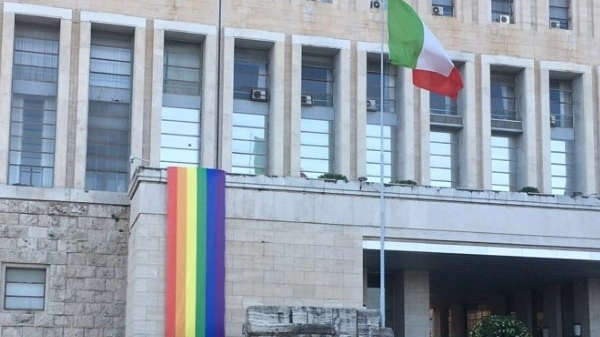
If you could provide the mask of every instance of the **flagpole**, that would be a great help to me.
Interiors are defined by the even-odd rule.
[[[380,6],[380,35],[381,40],[380,51],[380,120],[380,190],[379,197],[380,219],[380,303],[380,318],[381,328],[385,327],[385,258],[385,222],[386,218],[385,209],[384,191],[385,187],[384,180],[384,124],[384,20],[385,22],[384,10],[386,9],[385,0],[382,0],[382,6]]]

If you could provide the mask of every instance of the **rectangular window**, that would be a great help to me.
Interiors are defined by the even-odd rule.
[[[570,14],[569,16],[570,8],[570,0],[549,0],[549,12],[550,28],[570,29]]]
[[[445,131],[431,131],[430,136],[430,182],[431,186],[448,187],[453,187],[457,185],[457,171],[455,167],[457,160],[456,156],[459,152],[455,150],[456,144],[456,137],[453,132]]]
[[[169,165],[190,166],[198,165],[200,153],[201,105],[201,81],[202,65],[201,59],[202,53],[201,44],[197,42],[177,41],[166,40],[164,46],[163,85],[163,105],[161,117],[161,167],[171,166]]]
[[[17,22],[15,29],[11,109],[10,134],[9,184],[14,185],[45,187],[53,187],[55,142],[56,130],[56,105],[58,70],[59,32],[58,27]]]
[[[551,175],[552,193],[558,195],[563,195],[568,194],[574,191],[574,164],[575,142],[572,140],[551,140]]]
[[[333,107],[333,94],[334,82],[333,59],[330,57],[324,57],[308,55],[303,55],[302,76],[302,95],[311,95],[314,106],[318,106]]]
[[[315,178],[325,173],[333,172],[334,144],[334,120],[335,116],[334,105],[334,71],[335,57],[329,56],[302,54],[302,86],[301,91],[303,95],[308,95],[312,97],[313,106],[302,108],[301,131],[300,143],[301,149],[300,153],[301,171],[306,177]]]
[[[383,152],[383,173],[384,183],[389,183],[392,179],[392,163],[394,138],[393,134],[395,127],[383,125],[383,134],[380,125],[367,124],[366,133],[366,166],[367,178],[373,182],[380,182],[381,178],[381,152]],[[382,140],[383,142],[383,151],[379,151],[382,149]]]
[[[514,21],[513,14],[513,0],[492,0],[491,16],[492,22],[498,22],[509,23]],[[504,21],[504,20],[508,19],[508,22]]]
[[[505,191],[515,191],[517,187],[517,139],[513,137],[500,135],[492,135],[491,140],[491,146],[492,190]]]
[[[551,126],[556,127],[573,128],[574,117],[573,104],[573,98],[572,81],[568,80],[550,80],[549,91],[551,122]]]
[[[504,73],[492,73],[491,78],[490,91],[491,113],[491,118],[499,120],[510,120],[515,121],[519,120],[516,108],[516,80],[514,74]]]
[[[91,38],[91,48],[88,120],[88,130],[86,172],[86,188],[92,190],[101,190],[119,192],[127,192],[129,178],[128,174],[129,170],[132,68],[133,53],[131,37],[117,34],[93,31]]]
[[[316,178],[322,174],[333,171],[331,165],[333,156],[331,152],[332,148],[332,122],[327,120],[305,119],[301,119],[301,170],[306,177],[312,178]]]
[[[269,50],[263,50],[235,47],[234,74],[234,109],[232,119],[232,172],[237,173],[262,175],[267,174],[268,160],[268,119],[269,111],[268,96],[270,83],[269,78]]]
[[[375,59],[375,57],[367,61],[367,81],[366,86],[367,94],[366,159],[366,176],[370,181],[379,182],[381,179],[381,164],[383,164],[383,174],[384,182],[387,183],[393,180],[393,164],[395,161],[397,150],[397,139],[396,135],[397,131],[397,117],[396,113],[397,109],[396,92],[397,72],[397,68],[385,62],[383,72],[383,87],[384,91],[383,100],[383,104],[381,104],[381,86],[382,82],[380,62],[380,58],[377,54]],[[377,112],[383,110],[383,131],[380,125],[382,115]],[[381,150],[383,147],[383,162],[381,162]]]
[[[453,0],[432,0],[432,8],[433,6],[432,12],[434,15],[438,15],[451,17],[454,16],[453,9]]]
[[[452,99],[449,97],[430,92],[430,113],[438,115],[451,115],[455,116],[458,115],[457,111],[457,101]]]
[[[44,310],[46,278],[46,269],[21,268],[13,267],[6,267],[5,272],[4,310]]]
[[[234,72],[234,99],[252,99],[266,101],[268,98],[269,83],[268,50],[257,50],[253,49],[236,47],[235,51]],[[258,97],[252,97],[256,90],[265,90],[267,95],[263,100]]]

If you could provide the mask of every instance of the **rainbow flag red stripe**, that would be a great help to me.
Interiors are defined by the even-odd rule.
[[[225,269],[224,264],[225,242],[224,224],[225,216],[225,171],[213,169],[169,167],[167,171],[167,250],[166,273],[166,320],[165,325],[166,337],[224,337],[224,320],[225,312],[224,301]]]

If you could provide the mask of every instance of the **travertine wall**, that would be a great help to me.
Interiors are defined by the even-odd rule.
[[[36,193],[30,188],[3,187],[0,199],[0,273],[4,272],[6,266],[47,266],[47,278],[45,311],[3,310],[4,305],[0,306],[0,337],[52,337],[56,336],[83,337],[114,337],[125,336],[125,307],[127,268],[128,207],[116,205],[84,202],[77,202],[78,195],[46,201],[41,201],[34,197],[45,193]],[[6,198],[5,194],[12,194],[16,198]],[[61,191],[64,197],[70,192]],[[21,198],[28,195],[33,198]]]

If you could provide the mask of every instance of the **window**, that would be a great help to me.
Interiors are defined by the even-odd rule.
[[[574,191],[574,164],[575,142],[572,140],[551,140],[551,178],[552,194],[564,195]]]
[[[9,184],[14,185],[45,187],[53,187],[55,141],[56,131],[56,105],[58,70],[59,32],[58,27],[17,22],[15,29],[10,131]]]
[[[491,18],[493,22],[506,22],[502,19],[508,18],[509,22],[513,22],[514,18],[513,17],[513,0],[492,0],[492,5]]]
[[[132,75],[132,39],[126,36],[110,33],[93,31],[91,38],[90,80],[89,91],[88,128],[86,172],[86,188],[92,190],[101,190],[119,192],[126,192],[128,185],[128,181],[130,138],[130,114]]]
[[[516,83],[514,74],[500,73],[492,73],[491,78],[490,92],[491,112],[491,118],[499,120],[511,120],[515,121],[518,120],[516,105]]]
[[[232,172],[237,173],[262,175],[267,173],[268,158],[268,121],[269,107],[268,103],[269,81],[269,51],[237,47],[235,51],[234,74],[234,110],[232,118]]]
[[[333,172],[334,134],[334,79],[334,58],[330,56],[320,56],[303,54],[302,73],[302,94],[312,96],[313,107],[302,107],[300,150],[301,172],[309,178],[315,178],[324,173]]]
[[[385,62],[384,67],[383,85],[384,91],[383,104],[381,104],[381,76],[380,57],[378,55],[367,61],[367,81],[366,85],[367,95],[366,156],[366,175],[369,180],[378,182],[381,178],[381,164],[383,164],[383,174],[384,182],[388,182],[393,180],[393,167],[392,163],[396,161],[397,145],[397,137],[396,94],[397,68]],[[383,131],[380,124],[380,113],[383,109],[384,126],[383,124]],[[383,163],[381,161],[381,152],[383,144]]]
[[[166,40],[164,45],[163,90],[163,105],[161,119],[161,166],[165,167],[171,165],[197,165],[199,161],[201,105],[201,72],[202,68],[201,59],[202,52],[200,43],[194,42]]]
[[[46,269],[40,269],[26,268],[6,267],[5,272],[4,310],[43,310],[45,297]]]
[[[430,113],[438,115],[451,115],[455,116],[458,115],[457,110],[457,101],[452,99],[449,97],[430,92]]]
[[[550,27],[553,28],[570,29],[569,20],[570,0],[549,0],[549,13]]]
[[[320,106],[333,107],[333,88],[334,84],[333,65],[333,60],[329,57],[324,57],[307,55],[303,55],[302,76],[302,94],[309,95],[312,97],[313,105]]]
[[[492,175],[491,179],[492,185],[492,190],[505,191],[515,191],[517,183],[517,148],[516,150],[517,139],[514,137],[497,134],[491,136],[491,159]]]
[[[453,10],[453,0],[433,0],[432,2],[433,10],[433,14],[437,15],[441,15],[451,17],[454,15]]]
[[[457,161],[458,150],[456,152],[456,135],[452,131],[431,131],[430,136],[430,182],[431,186],[448,187],[453,187],[457,185],[457,170],[455,168]]]
[[[573,100],[572,81],[568,80],[550,80],[549,92],[550,102],[551,126],[554,127],[558,127],[573,128],[574,117],[573,106]]]

